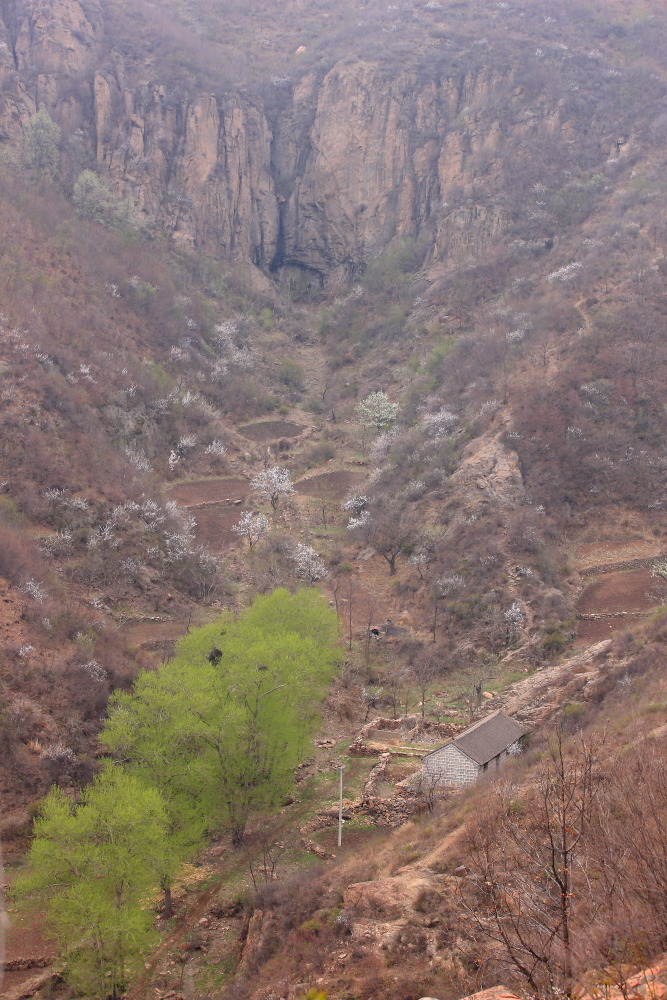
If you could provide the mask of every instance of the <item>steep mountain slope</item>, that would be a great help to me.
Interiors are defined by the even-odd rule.
[[[632,635],[665,599],[666,416],[665,167],[667,160],[667,14],[650,3],[418,2],[177,3],[170,0],[0,0],[0,631],[0,836],[23,848],[36,803],[54,779],[75,794],[96,769],[96,737],[110,691],[169,650],[173,639],[221,605],[242,606],[253,594],[302,581],[321,585],[340,614],[349,666],[327,709],[332,745],[354,735],[364,717],[417,708],[462,724],[483,698],[526,673],[537,673],[502,696],[509,709],[541,727],[563,715],[573,729],[618,708],[619,744],[637,739],[645,717],[662,723],[664,661],[660,621]],[[426,947],[436,973],[422,984],[457,997],[475,985],[450,947],[459,915],[439,912],[458,883],[427,863],[401,873],[401,837],[385,866],[335,870],[290,912],[289,887],[250,906],[236,990],[268,997],[274,978],[297,997],[306,978],[342,996],[419,995],[414,977]],[[195,997],[200,952],[180,951],[191,926],[184,917],[155,981],[159,990],[180,989],[169,961],[190,977],[184,995]],[[217,997],[236,959],[241,910],[222,893],[219,950]],[[297,493],[273,511],[250,485],[267,465],[291,470]],[[269,515],[271,530],[252,547],[233,530],[244,511]],[[358,404],[376,390],[387,393],[398,417],[370,422]],[[343,894],[354,913],[354,955],[336,913]],[[631,721],[619,708],[635,675],[652,695],[636,695]],[[433,824],[428,848],[446,855],[442,825]],[[376,941],[386,944],[386,969],[371,958]],[[614,630],[617,643],[585,649]],[[208,896],[191,908],[203,920]],[[386,917],[372,913],[376,891]],[[406,977],[386,972],[406,961]]]
[[[353,404],[370,389],[385,389],[401,401],[400,425],[374,445],[367,494],[378,497],[405,486],[399,505],[411,512],[412,529],[399,547],[415,555],[402,592],[384,594],[381,612],[406,614],[416,634],[426,634],[433,604],[451,648],[504,655],[521,634],[527,663],[562,650],[571,632],[576,577],[564,571],[569,544],[613,503],[635,510],[637,538],[657,557],[662,551],[659,522],[664,490],[664,286],[662,164],[665,155],[664,74],[657,58],[665,25],[659,12],[573,5],[555,17],[540,5],[418,5],[387,11],[379,6],[262,10],[268,33],[258,35],[247,11],[202,4],[194,15],[174,6],[8,1],[3,4],[3,87],[0,104],[7,175],[3,190],[4,471],[8,530],[17,551],[4,572],[17,587],[45,587],[34,538],[57,567],[62,598],[97,602],[109,615],[159,616],[165,586],[179,586],[185,601],[209,596],[216,569],[197,541],[220,549],[219,532],[231,541],[229,515],[201,511],[197,538],[184,514],[141,512],[173,477],[224,473],[215,502],[246,493],[244,469],[264,448],[236,435],[233,422],[302,402],[294,426],[323,441],[320,462],[338,451],[352,484],[351,449],[368,447]],[[144,235],[105,233],[99,224],[79,222],[44,175],[35,179],[34,112],[39,106],[60,122],[58,185],[68,196],[82,170],[91,166],[145,217]],[[224,17],[246,46],[242,87],[235,88],[212,56],[231,52]],[[304,438],[282,438],[304,471],[319,460]],[[301,31],[310,35],[287,73],[276,77],[274,63],[297,49]],[[325,287],[345,275],[357,282],[336,299]],[[188,252],[178,262],[160,247],[165,239]],[[16,651],[33,644],[32,625],[16,637]],[[179,32],[187,59],[175,66],[174,40]],[[186,622],[191,612],[172,600],[172,617]],[[354,55],[348,55],[350,17],[356,18]],[[169,550],[181,534],[191,540],[181,553]],[[36,603],[28,618],[48,620]],[[276,372],[275,352],[289,355]]]

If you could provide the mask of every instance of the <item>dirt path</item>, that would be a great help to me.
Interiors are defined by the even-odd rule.
[[[587,311],[584,307],[586,302],[586,297],[585,297],[578,300],[574,305],[574,307],[582,318],[584,331],[589,333],[591,326],[591,320]]]
[[[326,387],[329,371],[326,356],[317,340],[317,333],[312,332],[313,343],[304,345],[300,353],[300,362],[303,366],[305,375],[304,382],[308,394],[322,401],[322,395]]]
[[[437,847],[417,861],[412,862],[408,865],[398,869],[396,874],[408,872],[414,872],[416,878],[421,873],[426,873],[433,869],[434,866],[439,865],[443,858],[456,843],[465,830],[465,826],[459,826],[445,836],[443,840],[438,843]]]
[[[127,1000],[141,1000],[146,996],[148,984],[151,978],[159,969],[162,962],[179,943],[196,928],[199,920],[203,918],[208,911],[212,901],[220,887],[216,885],[197,895],[196,900],[189,906],[184,907],[179,913],[172,933],[165,937],[156,951],[152,953],[150,962],[144,974],[137,978],[125,995]],[[183,974],[184,986],[186,978],[189,985],[194,981],[194,974],[190,975],[188,971],[187,963],[184,963]],[[193,993],[185,995],[196,995]]]

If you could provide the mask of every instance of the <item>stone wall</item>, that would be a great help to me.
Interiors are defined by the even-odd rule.
[[[594,566],[581,570],[580,574],[582,578],[635,569],[641,569],[643,568],[652,569],[655,563],[667,557],[667,553],[664,552],[659,555],[622,561]]]
[[[469,784],[475,781],[479,773],[480,769],[478,765],[459,750],[452,744],[448,744],[424,758],[422,764],[424,775],[434,779],[440,784],[447,785],[462,785]]]

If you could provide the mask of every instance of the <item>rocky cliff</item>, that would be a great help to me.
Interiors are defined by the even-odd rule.
[[[578,171],[601,169],[613,151],[628,154],[630,138],[644,127],[631,96],[661,86],[650,57],[639,68],[640,39],[615,25],[593,50],[579,49],[572,24],[541,16],[537,0],[505,24],[496,21],[508,4],[485,4],[476,14],[497,33],[492,40],[462,33],[455,42],[448,34],[456,14],[436,13],[441,4],[405,5],[414,48],[400,50],[388,27],[385,51],[339,57],[340,45],[328,59],[295,67],[286,75],[260,78],[254,86],[230,86],[221,57],[217,79],[215,63],[204,83],[183,85],[169,59],[136,45],[132,51],[115,30],[127,9],[104,0],[0,0],[0,144],[19,144],[22,122],[43,105],[63,128],[63,176],[69,184],[83,166],[93,167],[141,210],[147,223],[169,233],[177,245],[196,248],[216,256],[253,263],[267,272],[292,264],[325,278],[356,274],[397,238],[423,241],[432,261],[450,263],[517,236],[543,242],[553,238],[564,211],[534,197],[535,185],[558,189]],[[620,45],[632,65],[619,71]],[[546,48],[534,47],[546,30]],[[152,8],[148,5],[141,16],[150,23]],[[353,33],[348,48],[355,52]]]
[[[426,45],[393,64],[389,44],[386,58],[333,58],[331,64],[272,79],[253,89],[217,87],[217,95],[174,85],[165,67],[148,52],[141,64],[116,44],[105,26],[110,6],[97,0],[0,0],[0,143],[19,144],[22,122],[43,105],[63,128],[63,177],[73,177],[84,165],[93,167],[179,245],[254,264],[267,272],[290,264],[313,271],[320,279],[355,274],[397,238],[424,240],[433,261],[459,260],[467,248],[480,251],[517,223],[517,206],[508,198],[507,150],[519,151],[520,168],[513,157],[512,184],[523,171],[531,182],[539,178],[547,147],[551,160],[572,167],[584,162],[593,169],[603,165],[621,124],[618,111],[591,119],[575,76],[583,70],[565,43],[552,44],[550,71],[530,90],[522,76],[525,38],[498,58],[489,55],[488,40],[475,40],[464,54],[448,55],[449,40],[425,35]],[[544,240],[553,235],[554,220],[539,210],[530,219],[530,235]],[[609,72],[596,56],[585,71]]]

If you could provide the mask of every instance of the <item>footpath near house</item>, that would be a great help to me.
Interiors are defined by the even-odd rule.
[[[526,728],[500,711],[495,712],[475,723],[440,747],[424,756],[422,760],[423,776],[443,786],[454,786],[470,784],[486,771],[497,768],[506,758],[519,752],[521,741],[527,732]]]

